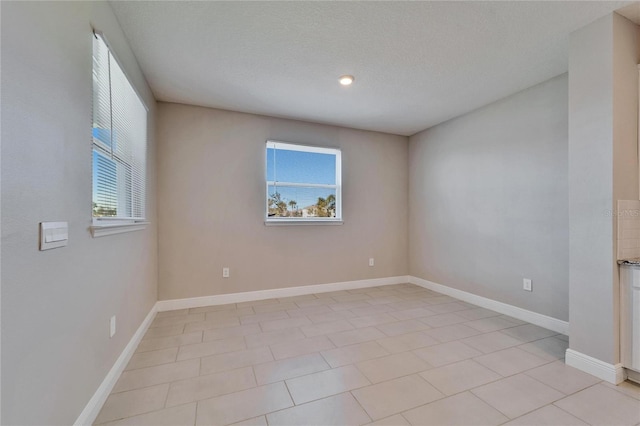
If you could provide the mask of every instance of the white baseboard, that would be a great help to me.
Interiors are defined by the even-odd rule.
[[[92,425],[99,413],[102,407],[125,368],[150,325],[157,311],[157,302],[151,309],[118,358],[111,369],[108,373],[73,425],[75,426],[86,425]]]
[[[398,276],[392,277],[361,280],[294,287],[226,294],[181,299],[165,300],[157,301],[157,309],[159,312],[173,310],[225,304],[237,303],[275,298],[280,298],[311,294],[345,290],[349,290],[387,285],[400,284],[409,282],[409,276]]]
[[[616,385],[622,382],[626,379],[626,373],[621,364],[610,364],[571,349],[567,349],[565,356],[565,363],[570,366],[590,374],[603,380]]]
[[[531,311],[514,306],[450,287],[439,284],[413,276],[409,276],[409,282],[434,291],[450,296],[469,303],[488,309],[519,319],[562,334],[568,335],[569,329],[569,323],[564,321]]]

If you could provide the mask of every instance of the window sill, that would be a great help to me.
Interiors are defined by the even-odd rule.
[[[294,220],[288,219],[290,220],[267,220],[264,222],[265,226],[294,226],[301,225],[305,226],[316,225],[343,225],[344,222],[341,220]]]
[[[121,223],[99,224],[95,224],[90,227],[91,234],[94,238],[130,232],[142,230],[146,229],[149,222],[133,222],[131,223]]]

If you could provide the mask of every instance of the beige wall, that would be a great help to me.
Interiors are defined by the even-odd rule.
[[[159,241],[159,298],[163,300],[403,275],[407,274],[407,138],[398,136],[176,104],[158,103],[159,217],[161,230]],[[265,143],[267,139],[341,148],[343,167],[343,226],[265,226]],[[231,277],[223,280],[221,272],[224,266],[231,268]],[[375,257],[375,267],[368,267],[369,257]]]
[[[615,211],[618,199],[629,200],[638,199],[638,158],[637,154],[638,96],[638,73],[637,64],[640,59],[640,39],[637,25],[616,14],[610,14],[571,34],[569,56],[569,146],[570,278],[570,348],[579,352],[611,364],[619,363],[619,285],[616,249],[617,240]]]
[[[1,319],[2,329],[2,424],[70,425],[75,421],[155,302],[157,291],[157,250],[155,208],[154,100],[108,4],[100,2],[2,2],[2,40],[1,113],[2,248],[1,271],[2,293]],[[95,239],[90,236],[91,215],[92,25],[104,32],[150,109],[148,213],[152,223],[147,230]],[[38,223],[42,221],[69,221],[69,242],[67,247],[38,252]],[[117,335],[109,339],[109,317],[117,314]]]
[[[568,216],[567,191],[567,78],[565,74],[460,117],[426,130],[410,138],[409,250],[411,275],[563,320],[568,320]],[[522,288],[523,277],[533,279],[533,292],[525,292]]]

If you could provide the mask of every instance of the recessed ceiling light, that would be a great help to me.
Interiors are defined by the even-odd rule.
[[[350,75],[344,75],[338,78],[341,85],[347,86],[352,84],[354,80],[354,77]]]

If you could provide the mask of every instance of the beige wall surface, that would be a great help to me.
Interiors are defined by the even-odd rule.
[[[407,213],[408,179],[406,170],[408,143],[405,137],[169,103],[158,103],[158,145],[159,191],[158,208],[161,231],[159,242],[159,299],[163,300],[403,275],[407,275]],[[265,226],[265,142],[269,139],[310,145],[338,147],[342,150],[343,178],[343,225],[283,226]],[[231,278],[222,279],[222,267],[230,267]],[[369,257],[375,257],[375,267],[368,267]]]
[[[1,270],[2,292],[1,320],[2,328],[2,424],[69,425],[75,421],[155,302],[157,291],[157,250],[155,208],[154,100],[108,4],[101,2],[3,2],[1,29],[2,42],[1,111],[2,251]],[[92,25],[103,31],[150,109],[149,136],[148,216],[152,223],[146,230],[94,239],[90,236],[92,187],[91,134],[92,110]],[[69,221],[68,247],[39,252],[38,224],[42,221]],[[109,339],[109,317],[117,314],[117,334]]]
[[[568,278],[567,123],[567,78],[565,74],[460,117],[410,137],[409,251],[411,275],[563,320],[568,320]],[[522,291],[523,278],[533,279],[533,292]]]
[[[637,122],[638,118],[638,75],[637,64],[640,59],[638,27],[617,14],[610,14],[571,34],[569,54],[569,151],[570,275],[570,348],[579,352],[611,364],[619,362],[618,327],[619,285],[616,249],[617,239],[615,210],[619,199],[633,200],[638,198]]]

